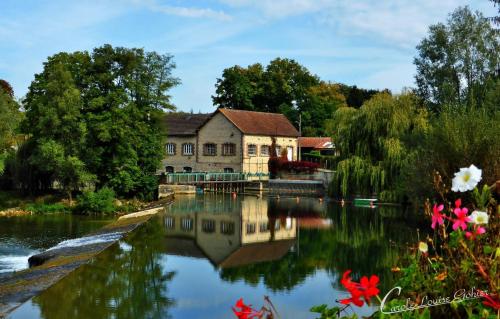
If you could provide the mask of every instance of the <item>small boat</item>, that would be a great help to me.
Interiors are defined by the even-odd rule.
[[[376,203],[378,200],[379,199],[371,198],[355,198],[353,201],[353,205],[356,207],[367,207],[374,208]]]

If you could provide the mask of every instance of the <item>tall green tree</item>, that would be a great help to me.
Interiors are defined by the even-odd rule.
[[[139,196],[150,198],[156,187],[156,180],[153,176],[163,156],[162,138],[160,121],[165,110],[175,108],[170,102],[169,89],[180,82],[170,74],[175,66],[170,55],[161,55],[155,52],[145,52],[141,49],[115,48],[108,44],[88,52],[60,53],[48,58],[42,73],[36,75],[25,100],[26,118],[22,126],[24,132],[30,135],[29,145],[23,154],[28,157],[28,161],[19,161],[35,165],[34,170],[43,172],[69,189],[75,188],[90,176],[94,176],[97,187],[109,186],[122,196]],[[49,161],[35,161],[43,145],[58,145],[62,153],[58,162],[57,171],[64,172],[64,176],[49,172],[55,165],[49,166]],[[36,189],[41,184],[29,179],[28,185]]]
[[[417,150],[411,143],[419,139],[428,129],[427,111],[419,106],[418,99],[414,94],[406,92],[395,97],[387,93],[377,94],[358,109],[347,107],[339,108],[334,114],[333,118],[328,124],[330,132],[340,152],[341,159],[338,164],[332,190],[335,196],[347,197],[356,194],[369,195],[376,194],[383,200],[394,201],[402,199],[404,193],[400,185],[400,179],[402,170],[415,155]]]
[[[425,100],[429,108],[435,112],[439,112],[442,105],[449,104],[464,105],[468,107],[479,107],[483,105],[486,93],[498,78],[500,66],[500,43],[499,30],[495,30],[488,19],[479,12],[473,12],[467,7],[462,7],[455,10],[450,16],[446,24],[440,23],[430,26],[428,36],[421,41],[417,48],[418,54],[414,61],[417,69],[416,80],[418,94]]]
[[[311,74],[309,70],[294,60],[288,59],[276,58],[269,63],[265,68],[260,64],[254,64],[245,68],[238,66],[231,67],[224,70],[221,78],[217,79],[216,88],[216,95],[212,97],[214,104],[219,107],[249,110],[265,112],[281,113],[285,114],[293,123],[297,124],[301,110],[298,108],[308,97],[310,88],[320,84],[319,78],[315,75]]]
[[[13,89],[8,82],[0,79],[0,176],[4,169],[4,162],[8,154],[16,144],[16,138],[18,125],[22,115],[19,109],[19,105],[15,99]]]
[[[341,86],[337,84],[321,82],[320,84],[310,87],[307,91],[303,101],[299,106],[299,111],[301,115],[302,125],[302,134],[305,136],[326,136],[325,121],[333,116],[333,114],[337,109],[347,106],[345,97],[341,91]]]

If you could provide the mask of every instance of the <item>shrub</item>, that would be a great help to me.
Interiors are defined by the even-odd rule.
[[[106,214],[115,212],[116,208],[114,204],[115,193],[112,189],[107,187],[103,187],[103,188],[96,192],[85,192],[77,198],[78,202],[77,206],[75,208],[76,211],[82,213],[101,213]]]
[[[30,211],[37,214],[55,213],[59,213],[61,212],[66,213],[70,211],[68,207],[62,203],[33,203],[26,205],[25,209],[26,211]]]
[[[317,163],[306,161],[290,161],[282,163],[282,170],[286,170],[290,172],[305,173],[314,173],[319,167],[319,163]]]

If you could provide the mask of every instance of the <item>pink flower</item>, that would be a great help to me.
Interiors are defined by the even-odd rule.
[[[454,219],[453,230],[457,230],[459,227],[463,229],[461,230],[466,230],[467,226],[466,222],[467,223],[471,221],[470,217],[467,216],[468,210],[467,208],[461,208],[459,207],[460,203],[460,199],[455,203],[457,207],[454,209],[454,213],[457,217],[458,218]],[[458,206],[457,204],[458,201]]]
[[[440,213],[444,208],[444,204],[443,206],[442,204],[438,206],[435,203],[433,207],[432,226],[431,224],[432,229],[435,229],[436,224],[442,225],[444,221],[444,215]]]
[[[460,208],[461,206],[461,199],[460,198],[455,201],[455,206],[456,208]]]
[[[473,232],[466,231],[465,235],[468,239],[473,240],[478,236],[485,233],[486,231],[487,230],[483,227],[476,225],[475,224],[473,231]]]

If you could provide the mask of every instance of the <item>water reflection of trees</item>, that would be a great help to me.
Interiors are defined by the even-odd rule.
[[[347,207],[341,208],[333,204],[328,210],[327,214],[333,221],[332,229],[300,229],[297,242],[294,250],[278,261],[255,264],[237,268],[221,269],[220,274],[222,279],[232,282],[242,280],[255,286],[261,281],[270,289],[274,291],[287,291],[304,282],[305,278],[318,270],[325,270],[331,275],[332,283],[335,287],[338,282],[338,275],[347,269],[352,269],[354,276],[377,274],[381,277],[381,285],[382,291],[386,291],[393,287],[393,275],[390,270],[395,265],[405,250],[406,242],[415,241],[416,230],[405,223],[401,218],[401,212],[397,213],[392,212],[401,208],[380,208],[376,210]]]
[[[168,309],[174,304],[174,300],[167,296],[167,283],[175,277],[175,272],[165,272],[161,254],[163,242],[162,228],[159,223],[147,223],[127,239],[125,244],[112,246],[89,265],[80,268],[58,283],[34,299],[34,303],[38,305],[43,318],[65,319],[70,318],[169,318]]]

